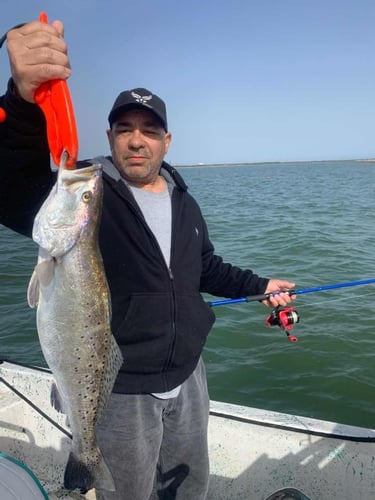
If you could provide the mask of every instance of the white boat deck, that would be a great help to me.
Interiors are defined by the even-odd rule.
[[[312,500],[375,500],[375,430],[336,424],[335,423],[217,402],[212,402],[209,430],[209,437],[211,464],[211,485],[208,500],[263,500],[276,490],[287,487],[295,487]]]
[[[212,401],[209,428],[209,441],[211,468],[211,479],[208,500],[263,500],[276,490],[286,487],[296,487],[312,500],[375,500],[375,430],[342,425],[318,420]],[[70,447],[70,439],[33,409],[2,382],[0,388],[0,450],[23,462],[33,471],[45,488],[51,500],[85,498],[78,493],[67,493],[62,487],[62,478]],[[65,417],[54,410],[50,405],[49,399],[51,380],[50,374],[2,363],[0,367],[0,377],[23,394],[61,426],[65,428]],[[94,500],[96,494],[92,491],[86,497]]]

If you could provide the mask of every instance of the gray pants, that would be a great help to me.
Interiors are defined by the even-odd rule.
[[[108,406],[104,420],[99,427],[97,434],[100,448],[111,471],[116,485],[116,492],[97,491],[97,499],[102,500],[204,500],[207,494],[209,474],[207,433],[209,401],[204,364],[201,360],[194,372],[183,385],[177,398],[162,400],[149,395],[136,395],[112,394]]]

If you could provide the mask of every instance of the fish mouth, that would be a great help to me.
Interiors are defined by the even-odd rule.
[[[66,174],[72,174],[71,177],[77,179],[78,179],[82,176],[86,178],[96,174],[99,176],[103,168],[102,164],[98,163],[94,163],[86,167],[72,169],[67,167],[67,162],[69,158],[68,151],[64,150],[61,156],[59,172],[64,172],[64,176]],[[70,175],[66,175],[67,178]]]
[[[61,165],[60,166],[58,174],[58,178],[59,184],[68,183],[68,184],[73,183],[79,181],[86,181],[90,179],[90,178],[99,177],[102,175],[103,166],[99,163],[95,163],[86,167],[74,169],[68,169]]]

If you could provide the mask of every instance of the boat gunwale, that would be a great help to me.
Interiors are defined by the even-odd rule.
[[[368,428],[343,424],[284,413],[271,411],[228,403],[211,400],[210,405],[210,416],[266,427],[304,434],[347,441],[351,441],[365,443],[375,443],[375,429]]]

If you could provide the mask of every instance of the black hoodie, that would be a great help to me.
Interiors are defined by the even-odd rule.
[[[112,331],[123,353],[124,362],[116,381],[114,391],[124,393],[147,393],[168,391],[185,381],[195,368],[215,318],[212,310],[202,298],[201,292],[231,298],[264,293],[268,280],[227,263],[214,253],[214,248],[209,239],[207,228],[199,207],[176,169],[163,162],[160,173],[175,185],[172,194],[172,234],[170,267],[168,268],[158,244],[128,188],[123,181],[103,173],[104,187],[103,209],[99,240],[112,301]],[[34,217],[55,181],[56,174],[51,171],[44,117],[37,105],[28,103],[15,96],[10,82],[7,93],[0,98],[0,104],[7,113],[7,120],[0,125],[0,223],[30,237]],[[88,163],[79,162],[78,167]]]

